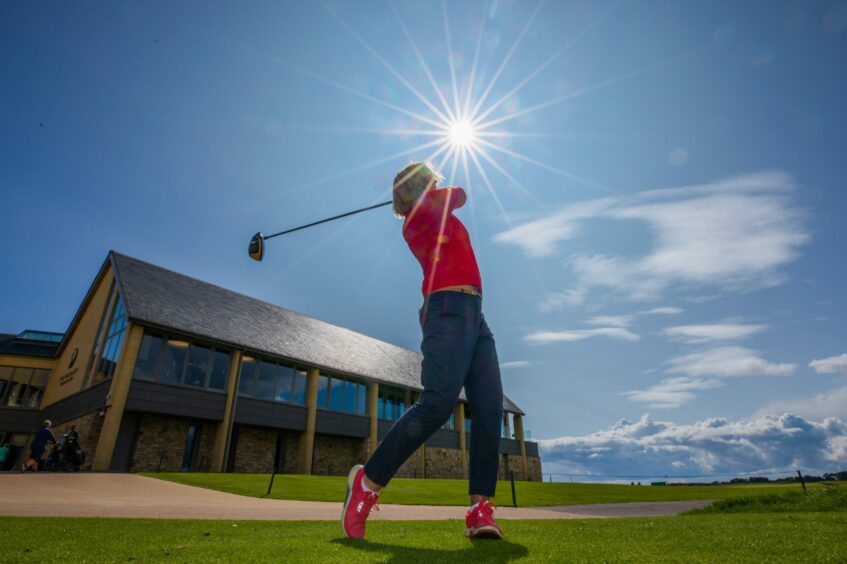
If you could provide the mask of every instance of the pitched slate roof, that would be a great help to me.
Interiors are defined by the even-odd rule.
[[[329,370],[421,391],[420,378],[421,355],[416,352],[211,284],[210,284],[113,251],[109,255],[130,320],[177,331],[240,348],[285,358]],[[504,395],[504,410],[524,414],[515,404]]]

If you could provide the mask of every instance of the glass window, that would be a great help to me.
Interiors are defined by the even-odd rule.
[[[99,362],[93,378],[93,383],[97,383],[114,375],[126,332],[127,320],[122,298],[118,295],[115,302],[111,319],[108,324],[104,323],[99,332],[97,338],[99,357]],[[114,286],[112,290],[113,297],[116,291]],[[107,326],[109,331],[103,332]]]
[[[344,381],[344,396],[342,408],[342,411],[349,413],[354,413],[356,409],[356,395],[357,383],[350,381]]]
[[[258,375],[253,396],[258,399],[264,399],[271,400],[274,396],[274,388],[276,381],[276,376],[279,370],[279,366],[271,362],[265,361],[259,363]]]
[[[167,383],[179,384],[182,380],[182,375],[189,348],[189,343],[181,340],[169,339],[165,345],[161,366],[159,370],[159,381]]]
[[[6,404],[8,406],[19,406],[20,404],[21,398],[24,391],[24,386],[17,382],[11,382],[9,386],[8,397]]]
[[[28,390],[28,385],[34,369],[16,367],[14,371],[12,379],[12,386],[8,398],[7,405],[17,407],[25,405],[26,394]]]
[[[26,401],[26,406],[29,407],[35,408],[39,407],[47,384],[50,372],[49,370],[41,369],[34,369],[30,384],[29,398]]]
[[[379,391],[378,398],[378,403],[377,407],[378,411],[378,419],[386,419],[385,414],[385,397],[383,393]]]
[[[330,402],[329,409],[336,411],[341,411],[343,400],[344,381],[338,378],[334,377],[330,379]]]
[[[239,384],[239,395],[252,396],[253,392],[254,378],[255,375],[257,362],[253,357],[244,356],[241,365],[241,372]]]
[[[302,370],[296,369],[294,371],[294,380],[292,396],[292,403],[305,404],[305,392],[307,376],[306,372]]]
[[[209,389],[225,390],[227,385],[230,362],[231,362],[230,355],[228,352],[214,349],[212,365],[208,385]]]
[[[190,424],[189,427],[183,454],[183,458],[181,466],[181,471],[189,471],[191,468],[193,455],[196,448],[196,444],[198,436],[198,426],[194,424]]]
[[[98,375],[97,374],[98,381],[109,377],[109,375],[113,373],[115,362],[115,348],[117,341],[113,336],[106,341],[100,361]]]
[[[291,395],[293,376],[293,367],[283,365],[280,368],[276,389],[276,394],[275,399],[278,401],[282,401],[287,402],[291,401]]]
[[[13,368],[8,366],[0,366],[0,405],[5,404],[6,397],[11,387]]]
[[[359,414],[366,414],[367,408],[366,409],[367,401],[367,385],[360,383],[356,385],[358,389],[357,403],[357,407],[356,412]]]
[[[329,378],[321,373],[318,378],[317,405],[317,407],[325,408],[327,406],[328,394],[328,390]]]
[[[191,386],[204,387],[206,383],[206,379],[211,351],[209,348],[196,345],[191,345],[189,352],[185,376],[185,384]]]
[[[153,380],[155,377],[155,371],[161,347],[162,339],[158,336],[145,334],[142,341],[137,358],[135,368],[133,374],[133,378]]]

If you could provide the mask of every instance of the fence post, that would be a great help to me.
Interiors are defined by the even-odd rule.
[[[515,482],[515,474],[513,470],[510,470],[511,491],[512,495],[513,505],[516,509],[517,505],[516,499]]]
[[[805,494],[807,494],[807,490],[805,482],[802,474],[800,469],[797,469],[796,471],[798,475]]]

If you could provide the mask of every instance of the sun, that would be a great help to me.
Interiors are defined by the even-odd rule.
[[[467,121],[462,120],[458,120],[449,124],[447,130],[447,135],[450,143],[454,148],[459,149],[472,148],[476,140],[476,132],[472,124]]]

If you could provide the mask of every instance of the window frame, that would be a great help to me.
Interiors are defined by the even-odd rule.
[[[226,394],[229,380],[231,376],[229,372],[233,356],[233,351],[204,340],[195,340],[191,338],[145,326],[142,338],[142,344],[147,337],[159,339],[159,346],[150,354],[155,354],[151,378],[137,377],[138,358],[137,356],[132,371],[131,378],[143,382],[149,382],[158,384]],[[177,381],[161,381],[161,373],[164,361],[166,349],[170,341],[180,341],[188,344]],[[202,386],[193,385],[186,382],[191,351],[196,348],[204,348],[208,350],[206,367]],[[226,373],[223,388],[213,388],[209,386],[217,352],[226,355]]]

